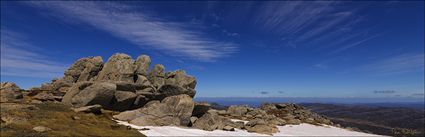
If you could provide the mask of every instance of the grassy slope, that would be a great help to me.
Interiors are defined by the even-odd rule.
[[[112,112],[106,112],[100,115],[89,114],[81,113],[76,113],[66,106],[59,103],[44,103],[35,105],[40,109],[18,109],[5,111],[2,109],[2,116],[10,115],[16,117],[26,119],[22,122],[7,124],[2,120],[0,131],[0,136],[4,137],[5,136],[144,136],[144,135],[135,130],[126,127],[121,125],[118,125],[113,121],[111,119]],[[41,133],[35,132],[32,128],[38,126],[43,126],[53,129],[50,131]],[[74,115],[81,119],[75,120],[73,119]]]

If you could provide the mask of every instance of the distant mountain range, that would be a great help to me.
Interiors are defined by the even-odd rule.
[[[423,98],[342,98],[326,97],[328,98],[322,97],[195,97],[194,99],[199,102],[217,102],[221,105],[229,106],[232,105],[244,105],[246,104],[255,107],[257,107],[264,103],[288,103],[286,102],[295,103],[315,103],[336,104],[354,104],[356,105],[361,104],[369,106],[395,107],[402,107],[422,109],[425,107]]]
[[[334,123],[339,124],[343,127],[347,127],[364,132],[382,135],[397,136],[424,136],[425,115],[424,102],[418,99],[414,100],[394,100],[382,98],[378,99],[368,98],[292,98],[270,97],[249,97],[251,98],[243,97],[226,97],[222,98],[218,97],[199,97],[194,100],[201,102],[208,102],[212,103],[212,107],[216,109],[224,109],[228,106],[233,105],[241,105],[246,104],[255,107],[259,107],[262,103],[271,102],[278,103],[289,102],[301,104],[301,105],[306,107],[312,111],[328,117]]]
[[[425,109],[424,106],[424,102],[400,102],[396,103],[360,103],[356,105],[362,105],[374,107],[383,107],[400,108],[410,108],[422,110]]]
[[[425,111],[423,107],[419,108],[420,104],[410,103],[379,103],[350,105],[344,104],[331,104],[309,103],[300,104],[306,107],[314,112],[321,114],[329,118],[333,123],[339,124],[343,127],[351,127],[360,131],[383,135],[398,136],[424,136],[424,128],[425,122],[424,113]]]

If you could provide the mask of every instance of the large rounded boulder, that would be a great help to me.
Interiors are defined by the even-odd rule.
[[[166,98],[161,101],[152,101],[148,103],[143,107],[139,109],[128,111],[123,112],[117,115],[113,116],[114,118],[119,120],[130,121],[130,123],[140,126],[163,126],[170,125],[183,126],[187,126],[190,122],[190,117],[192,116],[192,112],[195,104],[190,96],[183,94],[182,95],[172,96]]]
[[[102,69],[103,65],[103,61],[102,57],[98,56],[94,57],[82,58],[76,61],[69,69],[65,71],[64,75],[67,77],[72,77],[72,82],[77,82],[88,81],[97,75],[100,70]]]
[[[64,103],[70,104],[76,107],[79,107],[93,105],[97,104],[101,105],[106,108],[111,108],[116,90],[116,85],[112,83],[104,82],[86,82],[84,83],[80,83],[70,88],[70,89],[64,97],[62,101]]]
[[[120,53],[116,53],[118,54],[115,54],[109,58],[107,64],[106,62],[103,68],[99,73],[97,79],[97,81],[117,81],[134,82],[134,68],[133,66],[134,62],[132,58],[128,55]]]

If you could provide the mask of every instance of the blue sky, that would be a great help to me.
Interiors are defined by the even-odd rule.
[[[275,2],[271,1],[261,2],[89,2],[8,2],[1,1],[1,81],[12,81],[24,88],[37,86],[55,77],[61,77],[64,70],[79,58],[90,56],[102,56],[105,61],[114,53],[120,52],[128,54],[135,58],[142,53],[151,56],[154,64],[159,63],[164,64],[167,70],[184,69],[190,74],[198,78],[197,97],[222,97],[226,96],[241,97],[389,97],[393,98],[410,97],[424,97],[424,2],[341,2],[337,1],[319,2]]]

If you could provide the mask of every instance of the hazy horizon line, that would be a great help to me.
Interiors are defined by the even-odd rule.
[[[270,97],[251,97],[245,96],[247,97],[239,96],[240,97],[236,96],[204,96],[196,97],[196,96],[193,98],[338,98],[336,99],[342,98],[346,98],[357,99],[355,98],[364,99],[381,99],[398,98],[396,99],[404,98],[408,98],[421,99],[425,98],[425,97],[290,97],[286,96],[274,97],[268,96]]]

